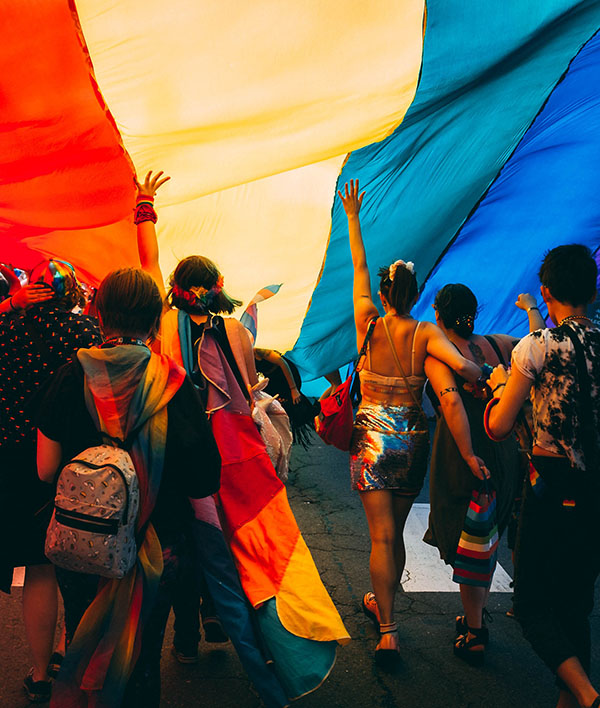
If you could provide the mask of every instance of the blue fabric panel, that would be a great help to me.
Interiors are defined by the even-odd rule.
[[[239,658],[254,685],[266,708],[282,708],[290,704],[282,684],[266,661],[262,648],[262,644],[254,625],[254,611],[249,604],[241,586],[235,565],[221,531],[208,523],[196,520],[193,524],[193,533],[198,561],[202,569],[220,619],[235,648]]]
[[[314,641],[291,634],[282,624],[277,613],[276,599],[272,598],[263,604],[257,611],[257,616],[264,640],[274,660],[274,669],[289,695],[295,699],[317,689],[328,676],[335,663],[337,646],[336,641]]]
[[[537,296],[543,315],[547,314],[539,290],[538,270],[546,250],[561,244],[582,243],[595,250],[600,243],[600,201],[598,197],[598,174],[600,159],[600,34],[596,34],[578,54],[497,179],[427,282],[421,300],[415,310],[415,315],[430,318],[430,305],[438,290],[448,282],[463,282],[475,292],[481,308],[476,324],[477,332],[502,332],[523,336],[528,331],[526,314],[513,305],[520,292],[529,292]]]
[[[502,3],[492,0],[466,3],[462,0],[429,0],[421,82],[412,105],[403,122],[389,138],[350,154],[338,184],[357,177],[366,191],[361,217],[375,293],[377,267],[401,258],[414,261],[422,282],[508,159],[574,56],[600,25],[600,0],[510,0]],[[332,231],[322,276],[316,288],[297,343],[290,356],[308,380],[348,362],[357,353],[352,313],[352,269],[348,244],[346,219],[338,199],[332,209]],[[475,265],[465,263],[450,279],[454,281],[465,279]],[[503,283],[511,280],[509,261]]]

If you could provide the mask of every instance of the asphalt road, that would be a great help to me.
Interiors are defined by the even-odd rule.
[[[405,592],[398,595],[396,606],[403,650],[401,663],[395,674],[377,670],[372,659],[377,636],[360,611],[360,600],[369,587],[368,564],[369,545],[367,528],[359,498],[349,490],[347,455],[316,441],[310,451],[295,450],[288,491],[298,522],[319,569],[353,639],[351,644],[339,649],[337,662],[329,678],[318,691],[297,701],[298,708],[394,708],[399,707],[466,708],[541,708],[555,705],[557,694],[552,677],[524,640],[516,622],[504,616],[511,603],[509,593],[492,593],[488,606],[494,620],[490,627],[491,639],[484,668],[472,669],[452,655],[454,617],[461,609],[458,592]],[[201,706],[205,708],[257,708],[262,706],[230,645],[215,650],[213,645],[201,644],[198,665],[182,666],[170,654],[172,630],[169,625],[162,662],[162,708]],[[22,708],[29,705],[20,688],[29,665],[20,612],[20,589],[11,596],[0,595],[0,708]],[[597,610],[592,617],[593,635],[596,641],[595,666],[600,664],[600,624]],[[511,574],[510,554],[504,545],[500,553],[500,563]],[[418,501],[428,502],[426,488]],[[592,676],[600,684],[600,675],[597,669]]]

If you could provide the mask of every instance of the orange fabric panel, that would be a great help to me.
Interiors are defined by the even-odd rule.
[[[2,116],[0,124],[0,259],[27,267],[44,255],[56,255],[72,262],[85,274],[88,281],[96,282],[115,265],[135,264],[137,260],[135,233],[130,222],[134,200],[133,168],[116,129],[96,86],[73,7],[64,0],[15,0],[2,5],[3,26],[9,28],[0,45]],[[24,241],[24,248],[14,246],[17,240]]]
[[[300,533],[288,502],[286,490],[282,488],[279,493],[268,502],[253,519],[235,531],[229,540],[232,553],[235,559],[243,589],[251,604],[255,607],[277,594],[291,557],[297,545]]]

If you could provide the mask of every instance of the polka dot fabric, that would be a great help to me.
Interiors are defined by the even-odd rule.
[[[35,433],[27,408],[28,402],[32,395],[60,366],[70,360],[79,348],[88,348],[102,342],[98,324],[94,318],[65,311],[54,305],[45,305],[32,308],[24,312],[0,314],[0,445],[35,441]]]

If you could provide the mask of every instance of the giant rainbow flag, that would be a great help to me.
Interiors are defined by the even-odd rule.
[[[361,215],[371,271],[398,258],[414,260],[424,290],[414,313],[427,317],[436,290],[447,281],[470,284],[482,304],[478,330],[525,333],[525,321],[513,304],[518,292],[537,289],[536,273],[543,251],[559,243],[578,241],[596,248],[600,242],[600,203],[596,195],[600,145],[600,75],[600,0],[478,0],[389,0],[306,0],[294,3],[271,0],[170,0],[1,0],[0,259],[27,268],[51,254],[73,263],[85,281],[95,285],[113,267],[138,263],[132,218],[134,175],[161,168],[173,177],[157,197],[161,267],[166,277],[181,257],[197,252],[219,263],[229,292],[248,303],[263,283],[283,283],[278,296],[262,304],[257,345],[287,351],[308,379],[347,363],[356,353],[351,297],[351,265],[344,214],[334,195],[337,186],[353,176],[367,191]]]

